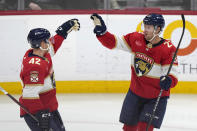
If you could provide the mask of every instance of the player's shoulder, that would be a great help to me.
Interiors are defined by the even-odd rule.
[[[131,32],[133,33],[129,33],[123,37],[125,37],[125,38],[130,40],[133,41],[134,41],[138,39],[144,39],[144,34],[139,32]]]
[[[29,53],[34,51],[32,50],[34,49],[28,49],[25,53],[24,57],[28,57]]]
[[[125,36],[136,37],[144,37],[144,34],[139,32],[132,32],[130,33],[129,33]]]
[[[163,44],[161,45],[159,51],[160,49],[161,54],[163,54],[163,56],[167,57],[172,54],[176,51],[176,47],[172,44],[171,40],[164,40]]]
[[[164,41],[162,45],[162,48],[166,49],[164,50],[169,50],[170,51],[171,49],[172,51],[177,49],[176,48],[172,42],[171,40],[164,39]]]

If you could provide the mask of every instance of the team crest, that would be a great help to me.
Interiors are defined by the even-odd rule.
[[[151,70],[154,63],[154,60],[146,55],[146,54],[141,53],[137,52],[136,52],[134,60],[135,73],[136,71],[137,76],[140,76],[138,77],[145,75]]]
[[[39,75],[38,71],[31,71],[30,74],[30,81],[33,82],[38,82],[39,78],[38,77],[38,73]]]

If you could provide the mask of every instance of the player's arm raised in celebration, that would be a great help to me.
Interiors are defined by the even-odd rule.
[[[72,19],[67,21],[57,28],[56,33],[58,33],[54,36],[50,38],[50,43],[51,41],[52,46],[50,54],[52,54],[52,56],[55,54],[60,47],[64,39],[66,39],[69,33],[74,30],[75,31],[79,31],[80,27],[80,24],[78,19]]]
[[[108,29],[107,28],[104,21],[101,16],[96,13],[93,13],[90,18],[93,20],[94,26],[95,26],[93,31],[96,35],[98,40],[102,43],[102,45],[110,49],[118,49],[126,51],[129,51],[130,53],[130,48],[127,44],[126,39],[125,41],[125,37],[118,37],[113,34],[112,34],[106,30]]]

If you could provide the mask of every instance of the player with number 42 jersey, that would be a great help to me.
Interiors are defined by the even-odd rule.
[[[52,111],[56,110],[58,105],[56,98],[56,91],[54,75],[54,71],[53,71],[51,55],[55,53],[58,49],[62,43],[64,39],[64,38],[58,35],[56,35],[50,39],[54,39],[55,43],[55,44],[50,43],[52,44],[50,51],[52,53],[48,53],[43,57],[38,56],[33,54],[33,50],[29,49],[25,54],[23,58],[22,67],[20,75],[21,79],[23,83],[23,95],[20,99],[20,101],[23,105],[27,107],[32,114],[35,114],[37,111],[45,109],[49,109]],[[21,115],[23,115],[27,113],[22,110],[21,111]],[[53,51],[53,46],[55,47],[54,49]]]
[[[67,21],[57,28],[55,36],[51,37],[50,33],[47,29],[41,28],[37,28],[30,30],[29,35],[28,33],[27,39],[31,46],[31,48],[25,54],[23,58],[22,66],[20,76],[23,86],[23,90],[22,95],[19,100],[22,105],[33,115],[38,119],[38,123],[26,112],[21,108],[20,113],[21,117],[24,117],[25,121],[29,127],[33,131],[41,131],[45,130],[47,131],[51,130],[56,131],[66,131],[62,120],[58,110],[58,102],[56,96],[56,86],[54,76],[53,66],[51,57],[55,55],[55,54],[62,44],[64,40],[71,31],[74,30],[76,31],[80,29],[80,25],[77,19],[72,19]]]

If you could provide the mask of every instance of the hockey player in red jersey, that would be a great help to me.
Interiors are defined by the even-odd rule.
[[[167,103],[170,93],[170,89],[176,85],[178,81],[176,76],[177,74],[177,68],[178,64],[176,59],[173,65],[169,76],[166,76],[169,66],[173,58],[174,53],[176,49],[174,45],[168,40],[162,39],[159,35],[163,29],[165,24],[165,21],[162,15],[158,14],[150,14],[146,16],[143,20],[144,28],[144,32],[142,33],[135,32],[126,34],[122,37],[119,37],[107,31],[107,28],[101,16],[95,13],[90,16],[95,25],[94,32],[98,40],[100,41],[102,45],[110,49],[118,49],[129,52],[131,55],[131,82],[129,90],[124,100],[120,116],[120,122],[124,123],[123,130],[126,131],[145,131],[154,107],[157,98],[161,89],[165,90],[164,91],[160,100],[152,122],[149,131],[153,131],[153,128],[160,128],[163,120],[166,109]]]
[[[27,37],[28,42],[30,43],[31,47],[25,54],[23,58],[22,67],[20,75],[23,85],[23,90],[22,95],[19,100],[21,104],[25,106],[29,111],[32,114],[38,119],[39,123],[38,123],[33,119],[22,109],[21,110],[20,116],[24,118],[27,124],[32,131],[65,131],[64,125],[62,121],[61,117],[58,111],[58,102],[56,96],[56,88],[54,76],[53,66],[51,57],[54,56],[57,51],[60,47],[63,41],[72,30],[79,30],[80,25],[77,19],[71,19],[59,26],[56,31],[57,34],[51,38],[50,32],[46,29],[42,28],[38,28],[32,29],[29,33]]]

